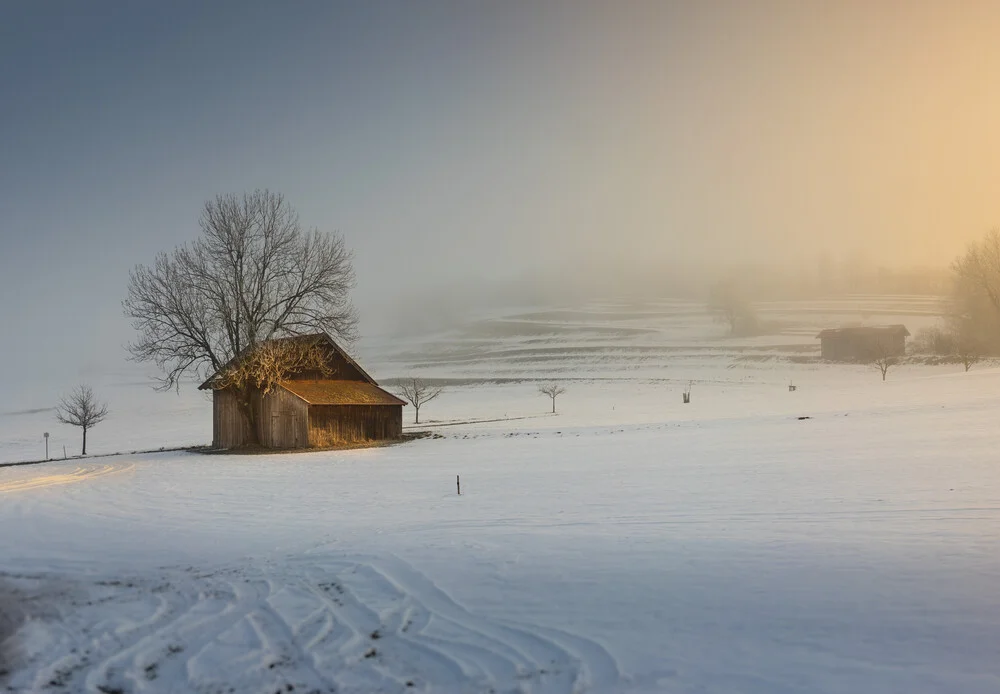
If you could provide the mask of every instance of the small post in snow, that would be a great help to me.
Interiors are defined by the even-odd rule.
[[[49,458],[49,451],[48,447],[49,441],[49,432],[44,432],[43,436],[45,441],[45,460],[47,461]]]
[[[461,495],[460,479],[460,475],[456,475],[456,479],[457,493],[459,495]]]

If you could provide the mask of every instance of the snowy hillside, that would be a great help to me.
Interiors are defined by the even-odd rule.
[[[474,379],[599,376],[613,377],[686,378],[701,371],[717,374],[719,366],[757,366],[765,371],[778,364],[812,364],[819,358],[818,332],[824,328],[854,325],[907,324],[912,334],[939,321],[942,309],[939,298],[910,296],[878,297],[859,295],[835,300],[768,302],[754,304],[763,333],[756,337],[734,338],[706,312],[704,304],[675,300],[598,302],[555,309],[539,307],[492,312],[447,331],[400,340],[370,340],[363,345],[367,358],[377,363],[384,376],[413,372],[428,376]]]
[[[420,414],[437,437],[371,450],[240,457],[169,452],[0,468],[0,588],[9,637],[2,649],[0,690],[60,692],[678,692],[683,693],[1000,692],[1000,532],[1000,468],[996,460],[1000,370],[907,366],[891,371],[885,384],[869,369],[778,357],[815,355],[814,322],[798,305],[764,359],[740,359],[769,341],[732,341],[701,315],[622,318],[642,335],[594,333],[608,318],[497,316],[448,334],[364,346],[378,379],[416,372],[454,382]],[[207,402],[152,393],[178,405],[167,431],[142,430],[142,399],[102,426],[109,449],[128,441],[200,442],[208,438]],[[558,377],[567,389],[554,416],[533,378]],[[876,322],[931,322],[934,311],[913,305]],[[491,346],[481,334],[509,321],[519,326]],[[560,321],[573,330],[528,336],[524,324],[535,320],[550,332]],[[3,417],[5,436],[33,416]],[[537,355],[538,339],[565,356]],[[644,345],[658,349],[641,360],[629,348]],[[692,404],[684,405],[679,394],[692,381]],[[687,335],[671,328],[690,320]],[[572,344],[600,349],[573,353]]]

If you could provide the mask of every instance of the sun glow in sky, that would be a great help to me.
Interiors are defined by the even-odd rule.
[[[585,271],[611,280],[678,267],[722,268],[742,261],[814,266],[818,255],[859,253],[884,266],[946,265],[966,244],[1000,222],[1000,4],[903,1],[649,2],[208,3],[13,3],[0,7],[0,111],[1,318],[22,333],[49,337],[44,346],[12,347],[17,358],[61,361],[60,336],[72,335],[81,355],[105,354],[130,335],[119,308],[129,268],[194,237],[201,204],[218,193],[266,187],[283,192],[309,225],[342,232],[356,253],[357,301],[370,327],[396,302],[428,288],[546,274],[573,276]],[[19,367],[4,365],[0,379],[12,379]]]

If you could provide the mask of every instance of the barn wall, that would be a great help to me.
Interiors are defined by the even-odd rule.
[[[398,439],[402,437],[402,405],[309,405],[299,397],[281,388],[277,388],[266,396],[254,395],[254,406],[258,414],[257,438],[261,446],[273,448],[295,448],[333,445],[340,442],[349,442]],[[213,393],[213,447],[226,449],[247,445],[250,441],[249,428],[239,410],[235,395],[231,391],[221,390]]]
[[[821,338],[821,350],[822,358],[826,360],[837,361],[844,359],[843,350],[843,340],[837,338],[832,336]]]
[[[342,442],[400,439],[402,435],[402,405],[380,405],[376,406],[360,405],[325,406],[314,405],[309,408],[309,445],[323,447]]]
[[[253,397],[254,406],[258,414],[257,439],[263,447],[288,448],[304,447],[308,445],[308,405],[298,397],[279,388],[264,396],[256,393]],[[229,449],[250,443],[249,427],[240,411],[234,392],[226,390],[215,390],[213,396],[213,447]]]
[[[898,333],[879,335],[834,335],[821,338],[821,352],[822,358],[827,360],[848,362],[869,360],[880,351],[880,347],[884,347],[888,356],[904,356],[906,347],[905,335]]]
[[[276,448],[295,448],[309,446],[308,415],[308,405],[300,398],[281,388],[277,388],[268,394],[260,398],[258,429],[261,446]]]
[[[905,352],[905,336],[901,334],[880,334],[878,335],[868,335],[857,341],[856,348],[856,355],[858,360],[867,360],[884,352],[886,356],[903,356]]]
[[[239,409],[235,395],[230,391],[216,389],[213,393],[213,448],[232,448],[245,444],[249,439],[249,429]]]

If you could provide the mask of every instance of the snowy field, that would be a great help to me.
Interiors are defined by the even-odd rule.
[[[817,334],[822,328],[846,325],[904,323],[914,333],[939,321],[941,302],[931,297],[873,297],[861,295],[829,301],[756,303],[756,309],[766,334],[750,338],[729,338],[698,303],[675,300],[597,302],[585,305],[557,308],[530,307],[483,313],[450,329],[403,337],[368,337],[353,349],[367,371],[380,381],[413,375],[448,383],[449,395],[424,413],[431,419],[452,411],[451,419],[494,418],[507,411],[508,403],[478,392],[478,386],[509,382],[596,379],[623,392],[623,404],[634,399],[632,384],[657,383],[657,393],[669,385],[683,389],[689,383],[732,388],[750,383],[771,384],[831,373],[820,361]],[[88,453],[103,454],[206,444],[211,441],[211,399],[191,383],[176,392],[154,392],[150,369],[116,360],[113,367],[79,375],[111,409],[111,418],[88,436]],[[0,463],[44,459],[44,432],[50,432],[49,453],[54,458],[79,453],[79,430],[55,422],[54,403],[76,383],[52,383],[35,378],[23,392],[9,393],[5,386],[0,407]],[[537,412],[533,384],[526,399],[511,404],[518,411]],[[602,412],[595,423],[607,422]]]
[[[524,315],[492,317],[461,331],[368,348],[377,379],[415,372],[454,383],[421,413],[436,436],[380,449],[245,457],[170,452],[72,460],[0,469],[0,640],[0,691],[81,692],[666,692],[671,693],[1000,692],[1000,462],[997,457],[1000,370],[906,365],[890,372],[888,383],[866,368],[818,363],[812,321],[801,306],[773,311],[785,324],[770,337],[736,342],[683,306],[666,316],[621,319],[646,332],[612,339],[598,329],[623,312],[612,310],[537,319],[544,332],[528,335]],[[206,442],[208,403],[184,392],[166,397],[167,432],[144,428],[145,394],[104,425],[104,451]],[[871,322],[931,323],[934,312],[914,299],[867,307]],[[566,389],[553,416],[532,378],[560,378]],[[43,413],[1,417],[3,441],[17,441],[19,425]],[[502,328],[509,332],[490,347],[481,335]],[[682,405],[680,393],[692,380],[692,404]]]

